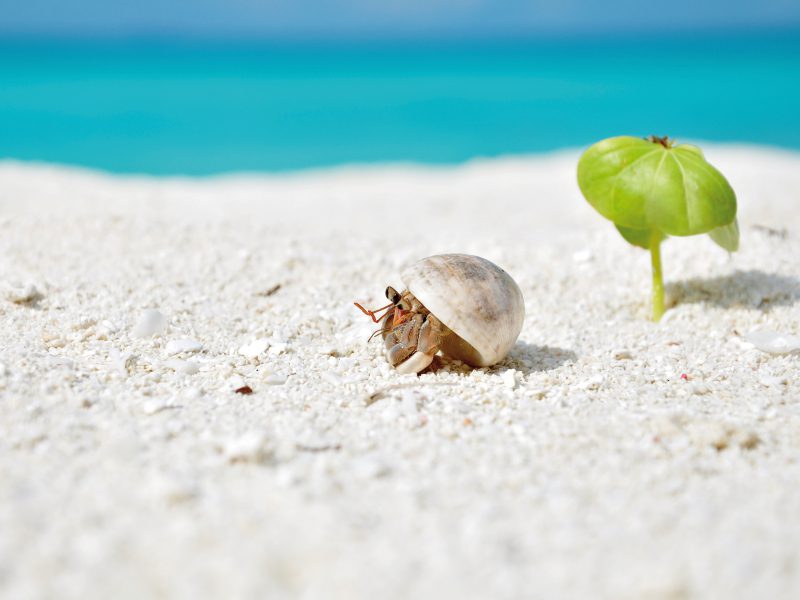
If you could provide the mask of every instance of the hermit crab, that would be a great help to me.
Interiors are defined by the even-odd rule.
[[[382,326],[378,331],[384,340],[388,362],[402,373],[419,373],[429,366],[438,352],[476,367],[490,366],[502,360],[517,340],[524,320],[524,302],[520,288],[507,272],[488,260],[476,256],[461,254],[445,254],[425,258],[413,264],[400,274],[406,288],[402,293],[388,286],[385,293],[390,304],[371,311],[356,303],[357,307]]]

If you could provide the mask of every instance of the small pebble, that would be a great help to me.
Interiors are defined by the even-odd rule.
[[[529,397],[530,397],[535,400],[541,400],[546,397],[547,393],[548,392],[544,389],[534,389],[529,392]]]
[[[239,436],[225,441],[223,445],[223,452],[227,459],[232,463],[241,462],[262,463],[267,461],[272,455],[272,451],[270,447],[269,440],[264,432],[252,431]]]
[[[268,375],[264,378],[264,382],[270,385],[282,385],[286,383],[288,379],[286,375],[278,373],[273,373]]]
[[[185,361],[185,362],[180,372],[189,375],[195,374],[199,372],[199,367],[196,362],[192,361]]]
[[[200,371],[198,365],[193,361],[188,361],[177,359],[173,359],[162,362],[163,365],[179,373],[190,375],[195,374]]]
[[[502,376],[503,383],[506,387],[513,390],[517,386],[516,373],[516,369],[508,369],[502,373],[501,378]]]
[[[246,384],[245,380],[241,376],[235,375],[228,380],[226,384],[227,388],[234,391],[245,386]]]
[[[88,329],[96,324],[96,320],[92,318],[88,317],[82,317],[77,320],[73,322],[70,326],[72,330],[77,331]]]
[[[112,349],[109,353],[109,360],[114,369],[123,375],[128,375],[134,368],[138,358],[132,353],[128,352],[122,353],[116,349]]]
[[[203,394],[201,389],[197,388],[188,388],[183,396],[187,400],[196,400],[201,398]]]
[[[579,263],[585,263],[591,261],[593,258],[593,254],[591,250],[586,249],[574,252],[572,256],[574,262]]]
[[[758,331],[745,334],[745,339],[758,349],[771,354],[786,354],[796,352],[800,352],[800,337],[790,334],[771,331]]]
[[[110,334],[117,332],[119,328],[112,321],[108,320],[104,320],[100,322],[99,329],[106,333]]]
[[[41,294],[34,284],[29,283],[22,285],[8,285],[5,291],[6,298],[13,303],[18,304],[26,304],[31,303],[41,298]]]
[[[142,411],[147,415],[152,415],[157,413],[165,409],[169,405],[165,401],[158,399],[152,399],[145,401],[142,405]]]
[[[239,348],[239,353],[247,358],[256,358],[267,350],[270,345],[270,341],[266,338],[260,338],[248,344],[244,345]]]
[[[585,390],[595,390],[599,389],[602,385],[604,381],[604,377],[601,375],[596,375],[579,384],[578,387]]]
[[[173,340],[169,341],[166,345],[165,351],[168,356],[186,352],[186,353],[199,352],[203,347],[201,343],[194,339],[184,338],[186,339]]]
[[[286,342],[282,342],[271,342],[268,352],[271,355],[277,355],[283,353],[287,349],[288,345]]]
[[[147,309],[142,312],[140,318],[131,332],[134,337],[144,338],[153,336],[162,333],[166,330],[168,322],[166,316],[156,309]]]

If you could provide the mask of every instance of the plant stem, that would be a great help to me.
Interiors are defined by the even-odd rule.
[[[662,271],[660,247],[662,239],[660,232],[654,229],[651,233],[649,248],[651,254],[652,276],[652,307],[653,311],[652,315],[654,321],[659,321],[664,312],[664,291]]]

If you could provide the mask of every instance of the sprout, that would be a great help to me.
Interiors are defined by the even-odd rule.
[[[686,236],[708,233],[713,241],[730,252],[738,250],[739,240],[735,193],[723,175],[708,163],[698,147],[686,144],[676,145],[666,137],[661,138],[653,136],[646,139],[625,136],[601,140],[589,148],[581,157],[578,164],[578,184],[585,198],[601,215],[612,221],[623,238],[631,244],[651,251],[653,287],[652,293],[653,319],[658,321],[664,313],[664,294],[660,252],[661,242],[668,236]]]

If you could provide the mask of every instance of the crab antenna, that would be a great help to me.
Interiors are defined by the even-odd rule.
[[[374,310],[369,310],[365,308],[360,304],[354,301],[354,305],[358,308],[365,314],[372,318],[373,322],[378,323],[383,316],[377,318],[376,314],[381,312],[394,306],[394,304],[392,303],[380,308]]]
[[[402,321],[397,322],[393,321],[393,326],[389,329],[385,331],[387,333],[393,332],[404,324],[408,319],[407,315]],[[372,333],[370,337],[368,338],[367,342],[370,342],[377,334],[385,332],[383,326],[381,328]],[[411,311],[404,311],[410,315]]]
[[[383,331],[383,328],[379,328],[371,334],[367,341],[368,343],[377,335]]]

